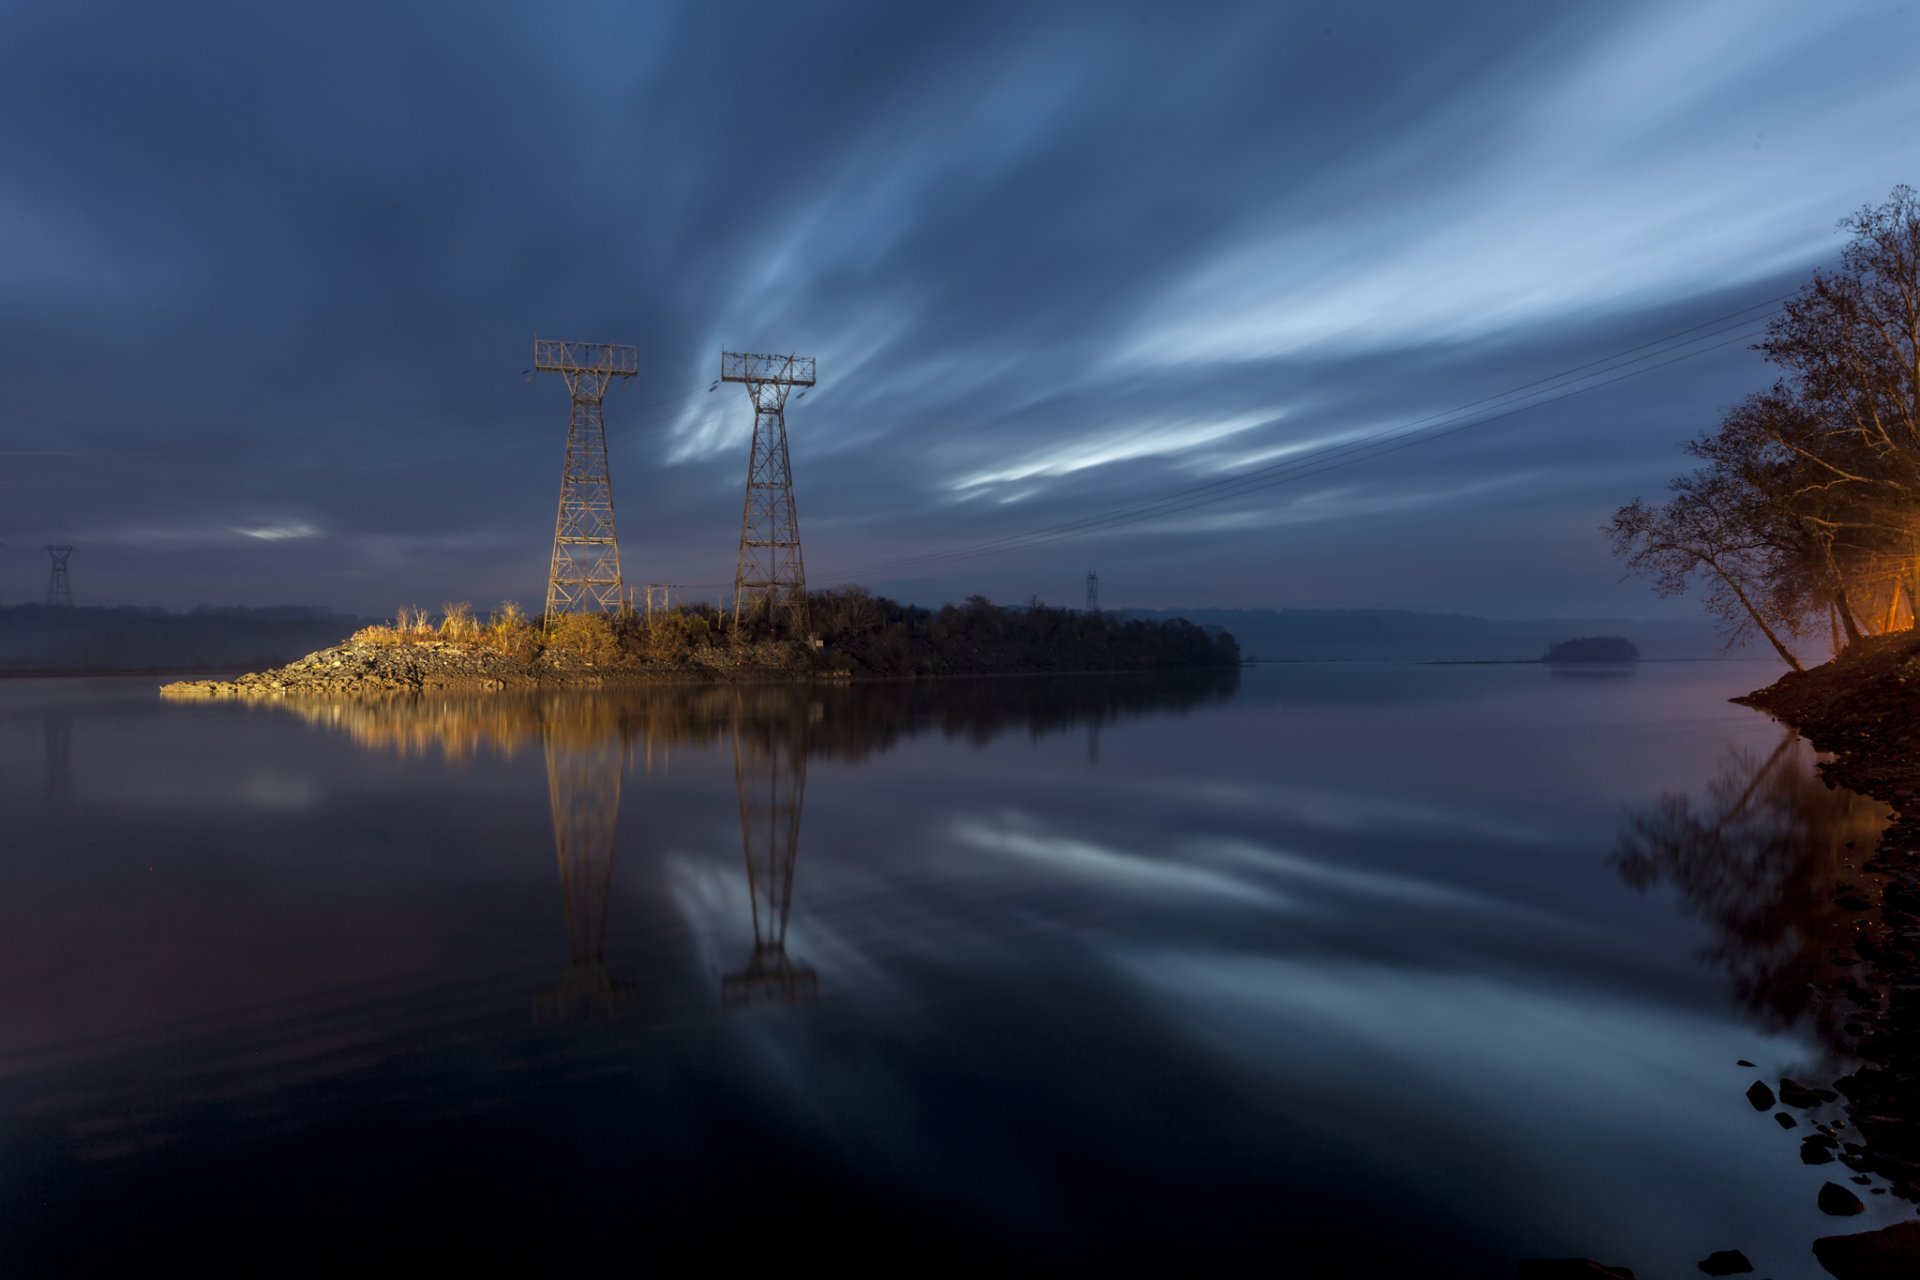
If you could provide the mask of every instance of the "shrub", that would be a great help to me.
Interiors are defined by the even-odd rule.
[[[614,662],[619,654],[619,648],[611,620],[602,613],[566,613],[548,618],[547,646],[550,650],[566,653],[592,664],[606,664]]]
[[[443,616],[438,635],[442,640],[458,643],[472,643],[480,637],[480,627],[472,615],[470,605],[464,602],[458,604],[450,603],[443,606]]]
[[[481,638],[484,644],[518,662],[529,662],[539,653],[541,646],[540,634],[516,602],[504,601],[490,617],[484,634]]]

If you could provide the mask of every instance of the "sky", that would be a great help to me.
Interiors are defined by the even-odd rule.
[[[1598,530],[1614,508],[1684,469],[1680,446],[1772,375],[1748,345],[1776,302],[1838,256],[1842,216],[1920,178],[1920,12],[1898,3],[1326,4],[487,4],[11,3],[0,19],[0,604],[44,597],[49,543],[72,544],[72,593],[79,604],[317,604],[377,616],[404,604],[542,602],[570,407],[556,374],[528,375],[535,336],[635,345],[639,374],[609,390],[605,410],[624,577],[730,595],[753,416],[743,387],[713,383],[722,349],[815,355],[820,382],[786,414],[808,576],[932,605],[972,594],[1077,606],[1095,570],[1104,607],[1355,606],[1461,610],[1494,616],[1666,614],[1693,609],[1623,577]]]

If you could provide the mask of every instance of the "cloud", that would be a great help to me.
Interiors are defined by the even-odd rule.
[[[589,6],[569,32],[512,9],[473,14],[454,33],[432,12],[372,4],[283,9],[240,4],[12,7],[0,20],[0,480],[9,496],[0,541],[115,547],[87,560],[95,599],[275,601],[291,580],[341,608],[384,611],[395,599],[540,595],[566,431],[564,395],[519,380],[535,332],[635,344],[641,375],[606,402],[624,563],[646,580],[724,581],[732,570],[751,413],[737,388],[707,393],[721,347],[817,355],[822,382],[786,415],[810,566],[973,544],[1122,509],[1466,403],[1783,291],[1836,244],[1833,221],[1906,177],[1915,152],[1905,73],[1920,48],[1914,21],[1842,5],[1346,6],[1325,15],[1253,5],[1200,22],[1175,9],[1015,5]],[[1514,427],[1459,435],[1342,470],[1343,507],[1377,523],[1378,540],[1315,547],[1314,571],[1406,599],[1586,600],[1602,612],[1647,602],[1604,555],[1543,567],[1536,554],[1673,471],[1673,447],[1765,375],[1737,348],[1537,413]],[[1183,563],[1198,599],[1273,605],[1273,550],[1240,535],[1315,506],[1262,493],[1102,539],[1137,570]],[[1524,474],[1541,499],[1477,560],[1379,557],[1377,543],[1428,547],[1474,510],[1485,477]],[[1086,555],[1067,537],[1017,555],[968,559],[913,590],[1016,598]],[[210,510],[236,554],[197,560],[134,545],[114,531],[185,529]]]
[[[248,527],[235,526],[234,532],[250,538],[266,541],[279,541],[293,539],[305,539],[321,536],[321,531],[309,524],[299,520],[285,523]]]

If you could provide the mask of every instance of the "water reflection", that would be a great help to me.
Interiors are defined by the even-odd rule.
[[[1790,729],[1767,755],[1734,752],[1698,800],[1672,793],[1632,815],[1615,854],[1619,874],[1638,889],[1671,883],[1691,910],[1714,927],[1716,938],[1706,954],[1747,1010],[1769,1028],[1809,1030],[1827,1058],[1792,1073],[1839,1092],[1820,1090],[1811,1106],[1782,1085],[1779,1100],[1814,1125],[1798,1156],[1806,1164],[1843,1163],[1865,1184],[1876,1173],[1888,1182],[1872,1190],[1919,1202],[1920,1117],[1911,1108],[1913,1064],[1910,1046],[1884,1032],[1898,985],[1868,962],[1885,949],[1883,923],[1877,910],[1885,878],[1866,867],[1893,811],[1884,803],[1822,782],[1808,747]],[[1772,1095],[1750,1096],[1758,1108],[1772,1106]]]
[[[1086,725],[1088,762],[1098,764],[1100,728],[1123,716],[1183,710],[1234,696],[1239,673],[1230,669],[1137,679],[1064,677],[870,686],[678,687],[326,701],[303,699],[270,705],[347,734],[361,747],[413,755],[435,750],[456,763],[488,751],[509,758],[537,742],[544,752],[569,962],[562,980],[535,1000],[538,1021],[562,1021],[619,1014],[634,1007],[635,987],[609,973],[605,950],[624,772],[634,758],[668,760],[674,746],[723,746],[731,748],[753,936],[753,948],[742,967],[721,977],[721,1001],[732,1008],[798,1003],[818,995],[819,974],[786,954],[809,757],[862,760],[919,733],[936,732],[980,745],[1017,728],[1036,738]]]
[[[564,725],[544,725],[546,763],[555,848],[562,891],[570,963],[562,982],[536,1000],[536,1017],[551,1021],[610,1015],[631,1007],[632,984],[617,982],[608,975],[604,954],[607,915],[625,755],[617,738],[572,739]]]
[[[1746,1008],[1770,1028],[1807,1027],[1836,1055],[1848,1049],[1845,1028],[1855,1016],[1866,973],[1853,949],[1862,901],[1848,896],[1865,876],[1860,868],[1892,814],[1888,805],[1827,785],[1814,772],[1810,749],[1789,729],[1767,754],[1735,750],[1698,796],[1669,793],[1630,814],[1613,859],[1621,878],[1638,889],[1671,884],[1691,912],[1712,926],[1716,935],[1704,954]]]
[[[812,968],[795,964],[786,954],[786,935],[791,906],[805,786],[809,728],[821,705],[795,701],[788,716],[777,719],[736,719],[733,729],[733,757],[754,935],[754,948],[743,970],[722,978],[722,1000],[730,1006],[793,1003],[818,995],[818,975]]]
[[[51,800],[58,801],[67,797],[70,780],[71,740],[72,719],[70,710],[64,706],[57,706],[46,711],[43,716],[46,795]]]

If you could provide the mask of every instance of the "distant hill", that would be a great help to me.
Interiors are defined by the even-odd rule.
[[[0,672],[151,671],[203,671],[253,669],[281,664],[337,642],[341,637],[372,621],[309,607],[219,608],[204,606],[185,612],[146,608],[47,608],[37,605],[0,607]]]
[[[1377,609],[1235,609],[1198,607],[1186,609],[1121,611],[1128,616],[1149,619],[1183,617],[1199,625],[1221,627],[1235,635],[1244,658],[1268,661],[1534,661],[1556,644],[1579,636],[1610,635],[1629,638],[1644,659],[1703,659],[1723,656],[1721,642],[1706,618],[1639,619],[1599,618],[1486,619],[1472,615]]]

